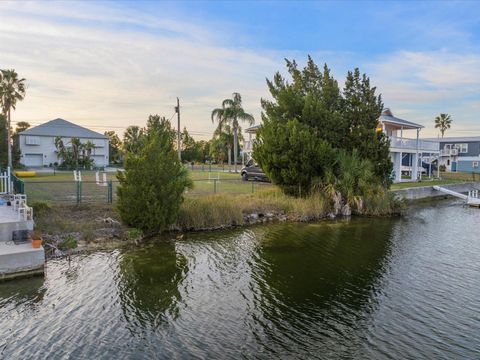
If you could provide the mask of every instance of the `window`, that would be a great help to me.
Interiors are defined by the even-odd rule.
[[[473,169],[474,168],[478,168],[479,166],[479,162],[477,161],[473,161],[472,164]]]
[[[457,148],[459,153],[468,153],[468,145],[467,143],[464,143],[460,144],[455,144],[455,148]]]
[[[447,159],[447,166],[450,166],[450,159]]]
[[[40,145],[40,138],[37,136],[26,136],[26,137],[25,141],[26,145]]]

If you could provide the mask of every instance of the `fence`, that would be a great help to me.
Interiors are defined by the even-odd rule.
[[[30,203],[37,201],[45,201],[55,203],[111,203],[114,201],[115,193],[114,189],[118,182],[108,181],[105,186],[99,185],[94,181],[32,181],[30,182],[23,182],[24,186],[24,191]]]
[[[471,181],[480,181],[480,173],[470,172],[441,172],[439,176],[443,179],[450,180]]]
[[[3,171],[0,170],[0,194],[7,194],[11,192],[10,170],[10,169],[11,168],[7,168],[7,170]]]
[[[215,178],[213,179],[209,179],[193,180],[193,188],[187,192],[187,196],[197,196],[222,193],[231,194],[243,194],[254,193],[264,189],[273,187],[270,183],[266,182],[248,181],[244,181],[240,179],[221,179]]]
[[[30,203],[37,201],[45,201],[53,203],[68,203],[72,204],[93,203],[114,203],[117,197],[116,190],[120,182],[109,180],[106,186],[99,185],[94,181],[20,181],[23,185],[25,193]],[[201,196],[213,194],[243,194],[254,193],[272,186],[269,182],[243,181],[240,179],[202,179],[200,180],[193,180],[193,188],[186,191],[186,196]]]

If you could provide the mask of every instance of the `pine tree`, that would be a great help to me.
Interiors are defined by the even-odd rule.
[[[347,125],[349,131],[346,137],[345,149],[351,152],[356,150],[360,158],[370,160],[374,166],[374,171],[382,184],[387,185],[390,183],[390,177],[393,167],[389,155],[389,144],[388,139],[384,133],[376,131],[379,117],[383,108],[383,103],[380,95],[376,95],[376,88],[370,86],[370,80],[365,74],[361,75],[360,71],[357,67],[353,72],[348,72],[343,93],[343,103],[342,116]]]
[[[271,80],[267,80],[267,85],[273,100],[262,99],[263,114],[262,112],[263,126],[258,130],[253,156],[273,182],[289,193],[297,195],[308,193],[313,183],[329,181],[325,177],[326,173],[337,174],[340,153],[356,155],[352,158],[371,162],[379,185],[388,186],[392,167],[389,155],[389,144],[384,134],[378,134],[375,130],[383,105],[380,96],[376,96],[376,88],[371,86],[367,75],[361,75],[358,69],[348,73],[343,93],[327,65],[321,71],[310,56],[306,65],[301,71],[295,61],[286,60],[286,65],[292,81],[287,81],[278,71]]]
[[[187,172],[178,159],[178,155],[174,147],[175,133],[172,129],[170,123],[164,118],[156,115],[149,118],[140,147],[136,153],[130,152],[126,155],[124,172],[119,172],[118,177],[120,184],[118,188],[118,209],[123,222],[129,225],[140,229],[147,235],[157,234],[167,229],[176,219],[185,191],[192,184]]]

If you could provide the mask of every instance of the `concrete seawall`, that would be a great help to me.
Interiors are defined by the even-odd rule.
[[[439,191],[433,189],[433,186],[424,186],[420,187],[415,187],[396,190],[392,191],[400,197],[407,200],[412,200],[428,198],[439,197],[444,197],[449,196]],[[439,185],[445,188],[451,190],[461,193],[466,193],[471,190],[480,189],[480,182],[473,182],[471,183],[465,183],[445,185]]]

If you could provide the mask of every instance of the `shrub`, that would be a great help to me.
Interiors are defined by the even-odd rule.
[[[49,213],[52,209],[50,203],[43,201],[36,201],[31,204],[30,204],[33,209],[34,213],[34,215],[41,217]]]
[[[142,238],[144,235],[142,230],[135,228],[131,228],[133,229],[129,229],[126,234],[128,240],[134,241],[142,239]]]
[[[143,140],[137,153],[128,152],[125,161],[125,172],[118,172],[119,187],[117,188],[119,213],[123,222],[128,225],[140,229],[147,235],[157,234],[165,230],[176,220],[179,208],[184,199],[183,195],[186,188],[191,187],[192,183],[188,177],[188,173],[179,160],[173,145],[175,133],[166,119],[155,116],[150,116]]]
[[[59,249],[63,251],[73,249],[77,247],[78,246],[77,239],[72,234],[68,234],[58,246]]]

